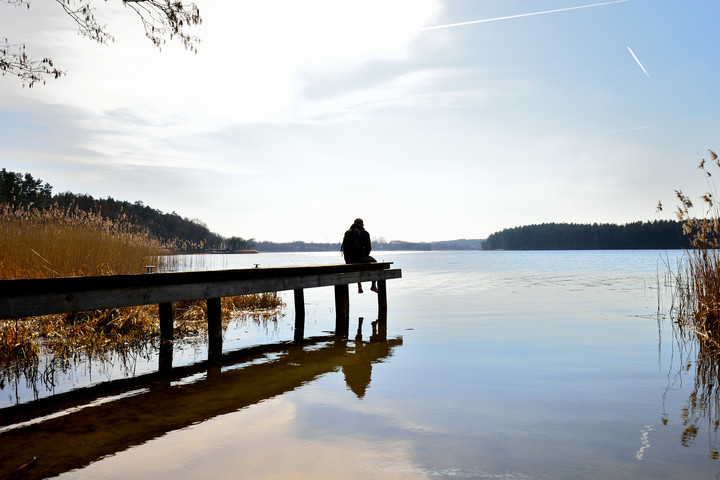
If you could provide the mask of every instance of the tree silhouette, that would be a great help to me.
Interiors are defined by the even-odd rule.
[[[169,39],[177,38],[186,49],[197,53],[198,38],[187,33],[186,28],[201,24],[202,20],[198,8],[194,3],[184,4],[179,0],[119,0],[138,16],[144,28],[146,35],[158,49]],[[30,87],[39,82],[45,83],[46,78],[59,78],[66,73],[57,68],[51,58],[47,57],[40,59],[30,57],[25,53],[25,43],[14,43],[5,38],[0,38],[0,73],[18,77],[26,85]],[[115,40],[103,24],[99,23],[94,14],[93,0],[56,0],[65,13],[77,24],[81,35],[102,44],[107,44]],[[0,0],[0,3],[10,6],[30,8],[30,0]]]
[[[16,207],[29,207],[34,206],[38,208],[44,208],[50,205],[52,197],[50,184],[39,179],[33,178],[31,174],[27,173],[23,175],[20,173],[8,171],[3,167],[0,171],[0,204],[6,203]]]
[[[486,249],[519,250],[564,250],[587,249],[658,249],[681,248],[688,246],[688,238],[683,234],[682,223],[675,221],[657,220],[652,222],[635,222],[621,225],[613,224],[583,224],[549,223],[510,228],[492,234],[486,239]]]

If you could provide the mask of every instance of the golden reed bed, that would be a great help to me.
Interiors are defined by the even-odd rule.
[[[163,244],[129,222],[108,220],[99,215],[74,208],[66,210],[58,209],[15,208],[6,204],[0,206],[0,280],[36,278],[144,273],[146,265],[157,265],[160,270],[179,267],[177,258],[165,255],[180,248],[186,249],[187,245]],[[57,359],[65,359],[81,355],[96,355],[113,350],[123,352],[159,338],[159,325],[157,305],[143,306],[44,316],[27,319],[0,319],[0,367],[16,369],[36,363],[42,353]],[[264,320],[276,314],[283,303],[277,292],[267,294],[222,298],[223,324],[238,316]],[[175,335],[179,337],[202,332],[206,329],[205,301],[174,303]]]

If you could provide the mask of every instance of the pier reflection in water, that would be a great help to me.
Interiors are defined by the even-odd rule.
[[[84,400],[67,400],[66,396],[44,400],[31,410],[25,405],[3,409],[0,414],[4,424],[0,429],[0,442],[4,446],[0,464],[0,478],[19,472],[23,478],[43,478],[83,467],[99,459],[166,434],[261,402],[307,384],[322,375],[341,370],[349,388],[359,396],[363,395],[371,379],[372,365],[392,355],[393,349],[403,344],[401,337],[389,339],[373,325],[373,334],[367,342],[359,335],[349,343],[346,338],[330,336],[311,338],[299,344],[266,345],[225,354],[220,364],[212,365],[206,362],[176,369],[162,377],[158,374],[143,376],[129,381],[111,382],[86,390]]]

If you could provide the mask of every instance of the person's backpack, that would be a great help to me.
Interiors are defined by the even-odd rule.
[[[360,243],[361,235],[360,229],[354,228],[350,228],[345,232],[341,247],[341,251],[346,258],[357,258],[362,255],[361,242]]]

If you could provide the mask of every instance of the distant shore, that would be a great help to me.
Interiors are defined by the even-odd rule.
[[[221,250],[218,249],[214,250],[207,250],[202,253],[211,254],[256,254],[260,253],[259,251],[255,250]]]

